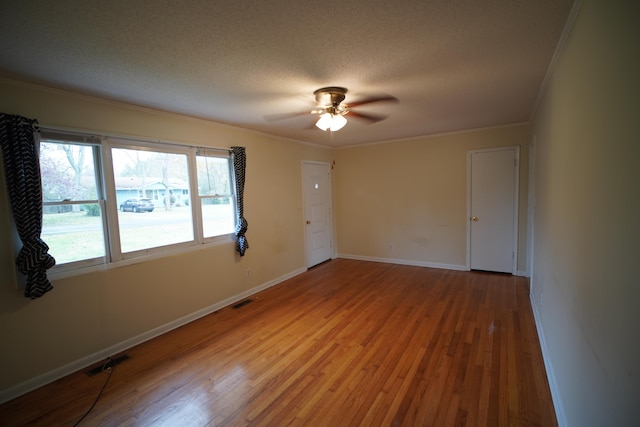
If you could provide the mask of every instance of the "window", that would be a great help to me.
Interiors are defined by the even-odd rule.
[[[42,137],[40,145],[40,161],[43,195],[43,219],[42,238],[50,248],[49,253],[61,264],[83,261],[82,265],[102,263],[106,254],[105,248],[104,217],[103,191],[96,173],[99,169],[100,159],[99,141],[95,141],[90,138],[61,138],[56,135]]]
[[[117,261],[169,250],[174,247],[190,246],[228,238],[235,231],[235,219],[232,171],[229,153],[225,150],[184,147],[159,143],[150,144],[139,141],[130,141],[43,130],[40,147],[40,159],[43,193],[43,238],[57,262],[56,269],[63,270]]]
[[[174,153],[135,149],[111,148],[116,197],[116,203],[118,207],[118,220],[121,248],[123,254],[156,247],[194,241],[193,217],[189,195],[189,176],[187,155]],[[183,194],[184,189],[188,194]]]
[[[235,198],[231,191],[231,179],[229,156],[223,157],[218,157],[202,151],[197,156],[198,195],[203,219],[203,234],[205,238],[225,234],[233,233],[235,228],[235,211],[234,204]]]

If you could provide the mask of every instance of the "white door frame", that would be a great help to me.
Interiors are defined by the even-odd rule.
[[[536,157],[536,137],[534,134],[529,146],[529,166],[528,189],[528,204],[527,233],[527,259],[526,274],[530,279],[530,283],[533,284],[534,247],[535,205],[536,205],[535,192],[535,179]]]
[[[303,213],[302,220],[304,235],[305,261],[305,265],[308,269],[310,267],[309,256],[308,228],[306,222],[309,214],[306,210],[306,199],[307,195],[305,193],[305,165],[319,165],[326,166],[328,170],[328,191],[329,225],[330,253],[330,259],[335,259],[335,250],[333,230],[333,210],[332,203],[333,199],[332,190],[332,167],[330,162],[306,160],[302,160],[301,165],[302,191],[302,202],[303,207],[302,212]]]
[[[513,248],[514,254],[512,262],[512,274],[517,275],[518,245],[518,234],[519,226],[518,222],[519,210],[519,187],[520,153],[520,146],[507,146],[501,147],[471,150],[467,151],[467,213],[466,217],[467,223],[466,232],[467,230],[466,255],[466,270],[471,271],[471,179],[471,160],[473,154],[487,152],[495,151],[514,150],[515,165],[514,190],[514,210],[513,215],[514,219],[513,240]]]

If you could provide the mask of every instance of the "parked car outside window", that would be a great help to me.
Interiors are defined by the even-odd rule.
[[[145,198],[141,198],[139,199],[129,199],[120,205],[120,210],[123,212],[127,211],[136,212],[152,212],[155,207],[151,199]]]

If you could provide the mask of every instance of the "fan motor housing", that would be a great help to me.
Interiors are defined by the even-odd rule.
[[[319,106],[331,106],[335,107],[339,105],[345,98],[346,92],[347,94],[347,89],[342,87],[325,87],[323,88],[317,89],[314,93],[317,102]]]

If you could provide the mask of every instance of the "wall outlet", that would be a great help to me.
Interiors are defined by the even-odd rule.
[[[392,244],[389,244],[389,251],[392,252],[394,251],[394,244],[390,243]]]
[[[247,277],[252,277],[252,271],[250,268],[246,270],[246,273]]]

